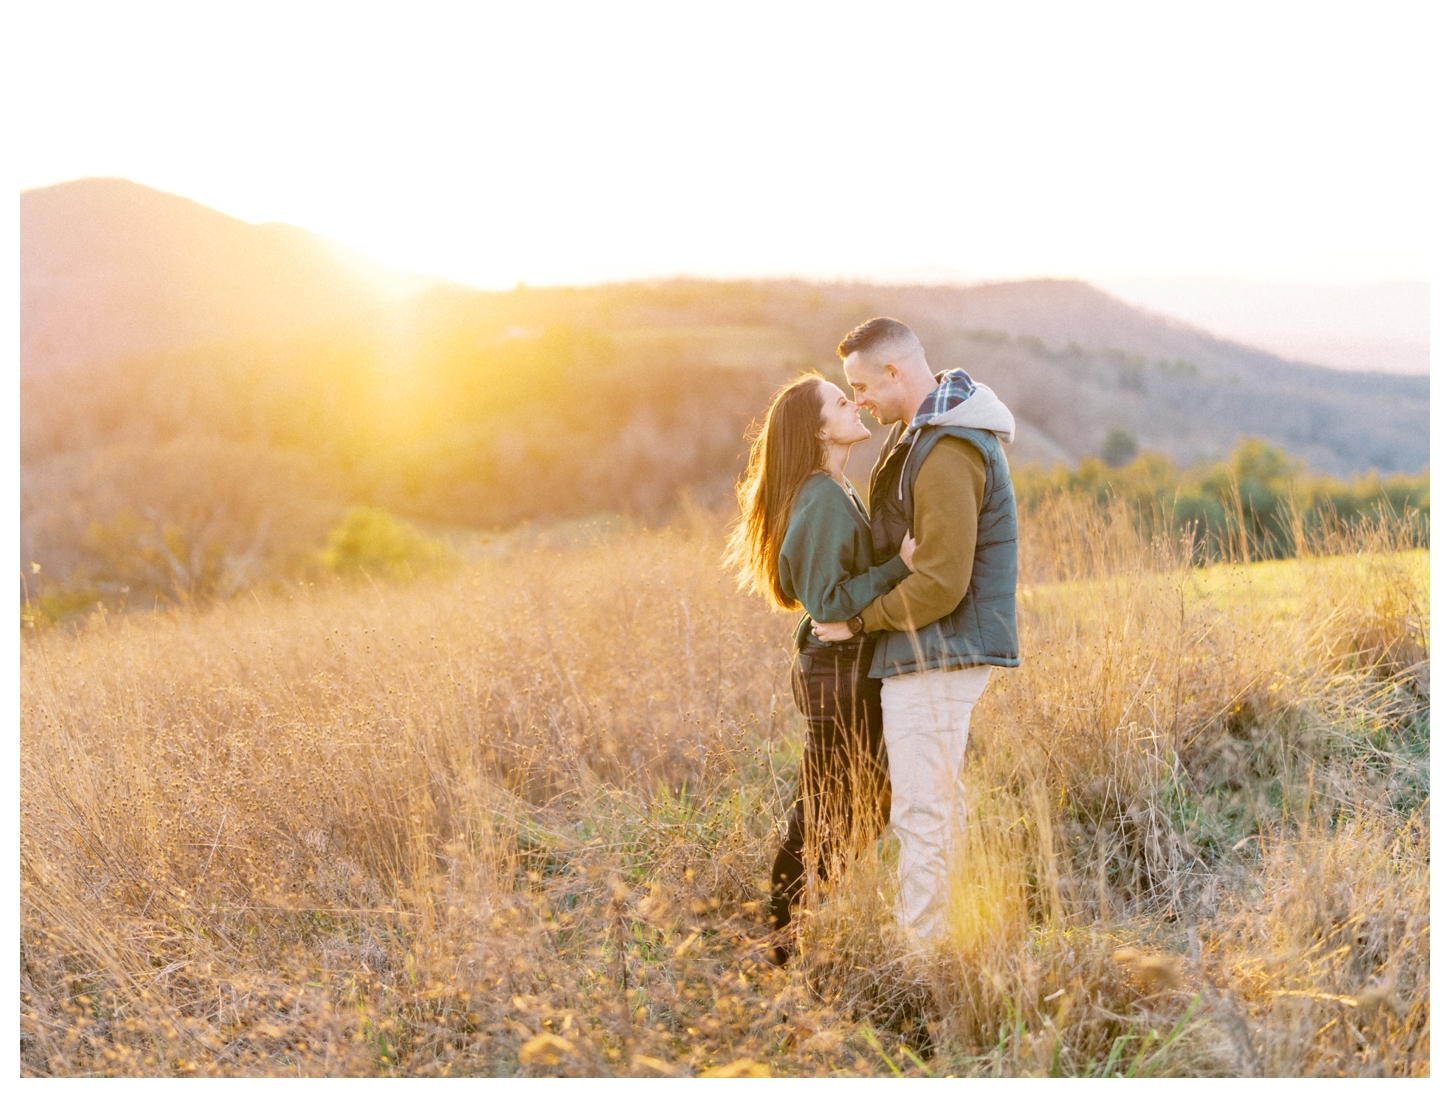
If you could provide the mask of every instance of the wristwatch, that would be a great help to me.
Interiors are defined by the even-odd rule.
[[[847,622],[849,628],[853,637],[858,635],[864,631],[864,623],[861,615],[856,615]]]

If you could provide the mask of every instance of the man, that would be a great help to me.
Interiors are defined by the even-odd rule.
[[[875,564],[888,560],[909,530],[916,540],[914,572],[849,623],[817,623],[814,631],[823,640],[839,641],[863,631],[881,633],[869,676],[882,679],[882,710],[892,792],[891,826],[900,840],[897,918],[907,933],[928,940],[945,930],[948,843],[966,810],[962,776],[971,712],[995,666],[1014,667],[1020,663],[1016,628],[1017,534],[1016,505],[1002,443],[1013,440],[1013,416],[991,390],[958,369],[936,376],[911,328],[884,316],[856,327],[837,349],[857,400],[879,421],[896,425],[883,446],[870,479],[870,517]]]

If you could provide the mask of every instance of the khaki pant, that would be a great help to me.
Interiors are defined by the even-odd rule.
[[[922,939],[934,938],[945,929],[948,845],[954,828],[960,826],[965,809],[965,788],[962,779],[971,713],[987,684],[992,667],[976,666],[948,671],[928,671],[889,677],[882,681],[881,701],[891,789],[890,825],[900,841],[896,917],[903,930]]]

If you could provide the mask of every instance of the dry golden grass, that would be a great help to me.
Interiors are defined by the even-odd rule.
[[[973,721],[970,818],[958,846],[949,938],[930,955],[907,953],[889,921],[891,842],[871,846],[802,917],[802,956],[783,972],[756,963],[765,878],[800,747],[787,678],[789,619],[734,591],[718,565],[722,534],[706,517],[572,547],[519,544],[493,560],[406,586],[333,585],[196,612],[106,619],[27,636],[22,658],[21,1069],[31,1075],[608,1074],[1425,1074],[1428,1070],[1428,564],[1386,525],[1345,532],[1295,563],[1191,569],[1176,543],[1141,544],[1122,510],[1099,514],[1059,499],[1024,526],[1023,667],[996,675]]]

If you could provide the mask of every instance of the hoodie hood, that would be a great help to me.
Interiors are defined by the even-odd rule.
[[[905,474],[912,452],[920,438],[922,426],[950,426],[992,431],[1002,443],[1011,443],[1015,435],[1015,420],[1005,405],[988,386],[972,381],[964,371],[956,370],[942,376],[943,383],[931,399],[939,399],[951,406],[925,420],[925,412],[919,413],[899,439],[897,446],[907,446],[907,455],[901,466],[897,489],[898,499],[904,498]]]
[[[991,431],[1004,443],[1011,443],[1015,435],[1015,420],[1006,406],[988,386],[976,381],[970,395],[964,400],[930,419],[928,423],[933,426],[955,426]]]

